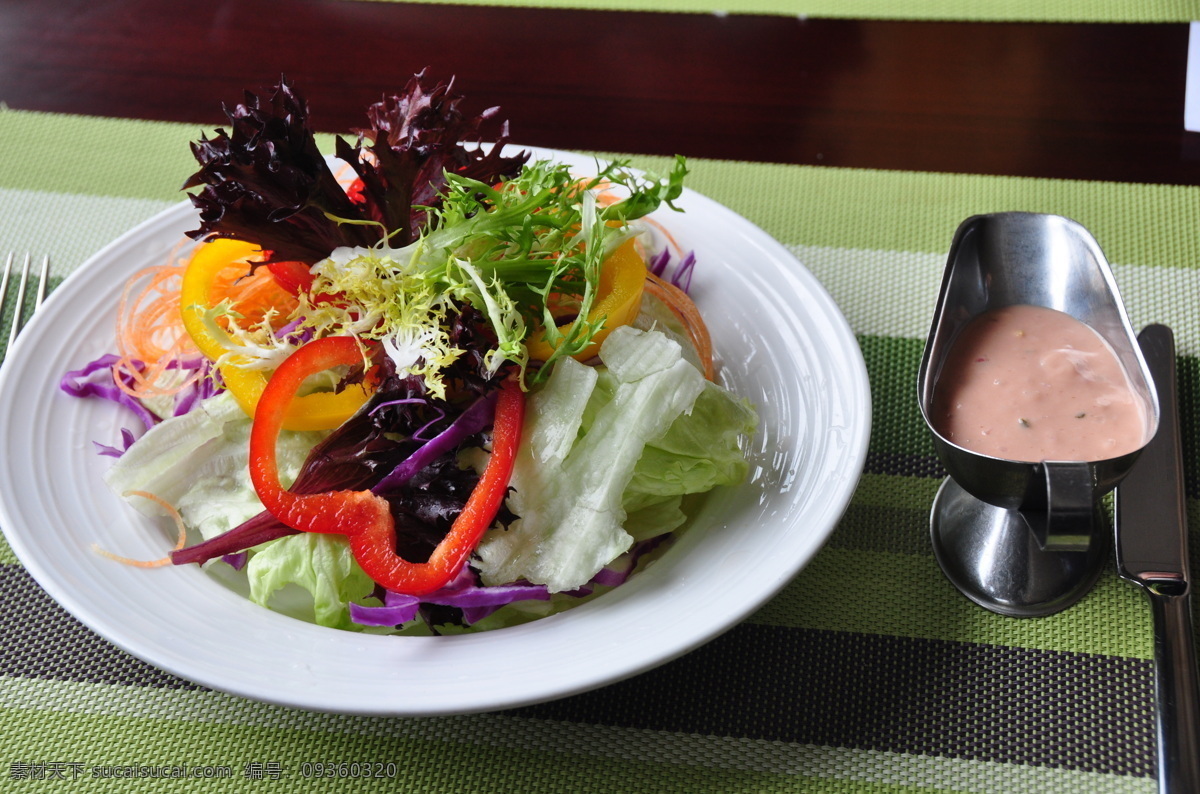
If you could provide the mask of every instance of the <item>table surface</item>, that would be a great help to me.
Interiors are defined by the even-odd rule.
[[[273,0],[122,0],[104,3],[64,0],[51,12],[33,1],[0,5],[2,101],[14,108],[212,124],[223,121],[218,108],[247,89],[262,90],[284,74],[303,87],[314,108],[314,124],[336,133],[361,124],[363,108],[422,68],[455,76],[477,110],[495,103],[513,120],[516,140],[551,147],[836,166],[1200,185],[1200,143],[1181,129],[1188,28],[1181,24],[1099,24],[968,23],[579,10],[441,5]]]
[[[1026,209],[1072,215],[1090,228],[1108,252],[1135,323],[1170,321],[1179,335],[1189,510],[1195,539],[1200,473],[1193,436],[1200,425],[1200,242],[1200,135],[1182,130],[1189,8],[1111,20],[945,20],[914,3],[889,17],[842,18],[643,4],[634,10],[588,7],[296,0],[61,0],[54,2],[0,2],[0,219],[0,249],[54,250],[57,280],[129,225],[178,200],[190,139],[225,122],[220,105],[269,88],[283,74],[303,90],[320,131],[344,133],[363,124],[363,109],[422,69],[455,77],[470,112],[499,104],[520,144],[628,154],[647,164],[678,153],[694,159],[694,187],[742,213],[784,242],[828,288],[858,336],[872,381],[874,427],[868,464],[854,501],[827,547],[775,602],[711,644],[642,677],[560,701],[496,714],[417,720],[338,717],[267,707],[205,690],[155,670],[95,637],[42,595],[12,554],[0,555],[0,700],[0,777],[50,777],[54,765],[207,763],[233,764],[233,790],[261,791],[281,763],[294,791],[318,786],[298,777],[301,762],[398,761],[397,791],[1154,791],[1155,774],[1149,616],[1137,594],[1108,571],[1084,603],[1052,619],[1013,621],[969,606],[937,573],[927,538],[928,502],[943,474],[915,411],[915,370],[950,238],[961,219],[979,210]],[[179,145],[183,158],[137,173],[115,148],[134,133]],[[58,237],[46,209],[79,209],[79,229]],[[838,609],[828,590],[862,590],[861,605]]]

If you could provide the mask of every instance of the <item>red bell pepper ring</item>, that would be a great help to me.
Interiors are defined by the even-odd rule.
[[[304,344],[274,372],[257,406],[250,438],[250,474],[256,491],[265,508],[281,522],[299,531],[346,535],[355,558],[368,575],[384,588],[399,593],[419,596],[442,588],[457,574],[504,503],[520,439],[524,416],[524,395],[516,381],[505,381],[498,396],[493,431],[493,449],[489,462],[456,521],[426,563],[413,563],[396,555],[395,525],[387,501],[369,491],[340,491],[303,495],[284,490],[279,482],[275,445],[288,404],[307,377],[335,366],[362,363],[362,352],[352,337],[327,337]]]

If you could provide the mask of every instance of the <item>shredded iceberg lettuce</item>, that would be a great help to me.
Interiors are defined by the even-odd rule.
[[[106,473],[106,481],[113,492],[148,491],[176,507],[187,526],[208,539],[224,533],[263,510],[250,480],[247,464],[251,421],[227,391],[199,403],[190,413],[162,421],[134,443]],[[360,598],[372,592],[373,584],[353,559],[344,538],[304,533],[272,541],[252,550],[246,569],[252,601],[263,605],[288,584],[298,585],[312,596],[313,619],[321,625],[343,628],[357,628],[350,623],[347,604],[351,598]],[[319,432],[285,432],[280,435],[278,450],[281,480],[289,482],[294,479],[309,450],[325,435]],[[162,509],[149,500],[135,499],[129,503],[149,515],[162,514]]]
[[[144,434],[106,472],[105,479],[110,489],[119,495],[136,490],[151,493],[178,509],[187,526],[207,540],[230,529],[263,510],[250,481],[247,463],[251,421],[229,392],[222,392],[199,403],[189,413],[162,421]],[[308,452],[325,434],[317,432],[286,432],[281,434],[278,450],[281,479],[288,484],[295,477]],[[163,510],[151,501],[138,499],[129,502],[147,515],[163,515]]]
[[[614,330],[599,350],[605,369],[595,370],[568,359],[561,360],[543,390],[531,396],[521,450],[514,471],[509,506],[519,518],[506,528],[490,530],[477,549],[477,565],[485,584],[499,584],[523,579],[559,592],[581,587],[637,540],[675,529],[685,521],[680,506],[681,496],[740,481],[747,471],[736,439],[755,427],[755,412],[716,385],[707,383],[697,369],[683,359],[680,346],[661,333],[624,327]]]
[[[273,596],[289,585],[298,585],[312,596],[314,621],[319,625],[343,629],[356,630],[362,628],[350,620],[349,603],[360,602],[374,591],[374,583],[355,561],[348,543],[343,537],[311,533],[298,533],[266,543],[250,556],[246,569],[249,581],[251,601],[263,605],[269,605]]]

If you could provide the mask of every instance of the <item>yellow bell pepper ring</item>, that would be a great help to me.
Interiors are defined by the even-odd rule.
[[[181,312],[185,329],[203,355],[215,362],[228,351],[209,332],[204,323],[205,314],[212,308],[212,285],[218,274],[232,265],[247,262],[262,251],[259,247],[245,242],[219,238],[198,246],[185,270],[181,290]],[[284,417],[283,428],[290,430],[326,430],[338,427],[359,410],[369,397],[369,391],[361,385],[351,385],[339,392],[316,392],[293,399]],[[248,416],[253,416],[269,379],[268,372],[238,366],[238,357],[234,356],[218,367],[225,386]]]
[[[596,356],[603,341],[613,329],[633,322],[640,310],[647,270],[644,260],[636,248],[635,241],[631,239],[612,252],[602,265],[596,297],[587,319],[590,323],[604,319],[604,324],[584,349],[573,357],[582,361]],[[546,361],[552,354],[555,348],[545,339],[545,331],[534,331],[526,345],[531,359]],[[571,324],[558,325],[560,331],[565,332]]]

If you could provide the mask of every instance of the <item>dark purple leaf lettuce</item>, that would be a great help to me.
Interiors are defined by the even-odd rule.
[[[340,245],[371,245],[379,239],[380,230],[351,224],[339,224],[328,216],[361,220],[362,214],[343,189],[318,148],[309,121],[307,102],[283,79],[265,106],[256,95],[246,91],[244,102],[226,111],[231,130],[218,129],[215,139],[202,138],[191,146],[193,154],[202,167],[184,183],[184,189],[205,185],[202,191],[190,198],[200,214],[201,226],[188,234],[195,239],[218,237],[248,241],[272,252],[273,260],[316,262]]]
[[[466,174],[481,181],[495,181],[517,174],[529,156],[499,157],[499,144],[488,154],[478,147],[468,149],[463,143],[481,141],[483,123],[495,115],[495,108],[471,119],[458,110],[461,98],[451,92],[451,84],[430,84],[422,73],[412,77],[403,95],[387,97],[367,110],[371,127],[361,131],[354,145],[338,137],[335,153],[353,168],[363,184],[360,202],[350,199],[317,147],[306,101],[284,78],[266,103],[247,91],[243,103],[225,111],[231,127],[191,145],[200,169],[183,184],[185,189],[204,186],[191,200],[200,212],[201,226],[187,234],[195,239],[222,237],[247,241],[271,252],[270,260],[315,263],[340,246],[371,246],[388,234],[394,246],[412,241],[425,223],[424,207],[435,202],[444,185],[444,171]],[[507,125],[502,126],[498,144],[507,140]]]
[[[469,149],[465,144],[478,144],[482,139],[482,124],[498,115],[496,106],[473,118],[463,114],[459,107],[462,97],[453,93],[453,81],[429,87],[423,72],[411,78],[403,95],[392,95],[366,109],[371,128],[359,130],[359,143],[353,146],[338,138],[336,156],[349,163],[363,183],[364,210],[393,233],[392,246],[407,244],[418,237],[427,220],[424,208],[436,205],[446,185],[446,171],[490,183],[516,175],[527,160],[527,152],[511,157],[501,157],[501,150],[508,140],[508,124],[504,122],[494,146],[487,153],[477,145]]]

